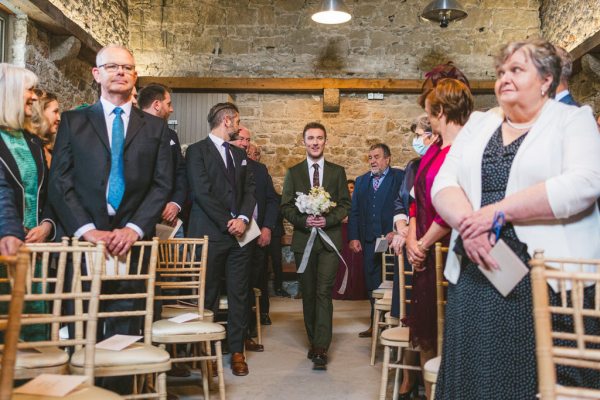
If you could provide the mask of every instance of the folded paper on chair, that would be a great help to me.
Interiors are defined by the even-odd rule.
[[[126,348],[132,344],[143,338],[143,336],[125,335],[117,334],[96,344],[96,348],[101,349],[115,351],[120,351]]]
[[[495,245],[490,252],[490,256],[497,262],[499,269],[489,270],[482,267],[478,266],[480,270],[494,286],[504,297],[508,296],[520,281],[528,274],[529,270],[522,261],[501,238]]]
[[[177,219],[174,226],[168,224],[160,223],[156,224],[156,235],[160,240],[164,240],[173,239],[178,231],[182,224],[182,220],[178,218]]]
[[[47,374],[42,374],[20,387],[13,390],[14,394],[34,395],[45,396],[39,398],[50,397],[64,397],[79,387],[86,382],[87,377],[83,375],[69,375]]]

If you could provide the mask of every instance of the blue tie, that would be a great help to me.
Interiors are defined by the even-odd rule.
[[[121,115],[123,112],[122,108],[116,107],[113,111],[115,115],[112,128],[111,159],[111,167],[109,179],[108,202],[116,211],[120,206],[125,190],[123,159],[124,141],[124,124]]]

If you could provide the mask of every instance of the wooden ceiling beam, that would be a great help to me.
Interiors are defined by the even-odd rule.
[[[185,90],[207,92],[270,92],[274,93],[321,92],[325,89],[338,89],[342,92],[371,92],[394,93],[420,93],[423,81],[419,80],[393,79],[373,79],[351,78],[347,79],[337,78],[221,78],[193,77],[162,77],[140,76],[137,84],[142,87],[150,83],[160,83],[176,91],[181,91]],[[471,82],[472,92],[480,94],[493,94],[494,80],[476,80]]]

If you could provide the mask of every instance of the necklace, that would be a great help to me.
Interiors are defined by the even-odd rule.
[[[507,124],[514,129],[518,130],[522,130],[529,129],[534,125],[537,119],[536,117],[532,122],[523,124],[519,124],[511,122],[509,118],[507,116],[506,119],[505,119]]]

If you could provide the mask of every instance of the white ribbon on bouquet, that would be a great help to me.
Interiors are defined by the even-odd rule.
[[[311,231],[310,235],[303,253],[302,260],[297,272],[298,274],[304,273],[308,263],[310,256],[317,234],[318,233],[323,240],[334,250],[340,259],[343,263],[345,267],[344,277],[342,283],[338,292],[340,294],[344,294],[346,289],[349,271],[348,267],[345,261],[342,256],[337,249],[330,237],[320,228],[313,227]]]

